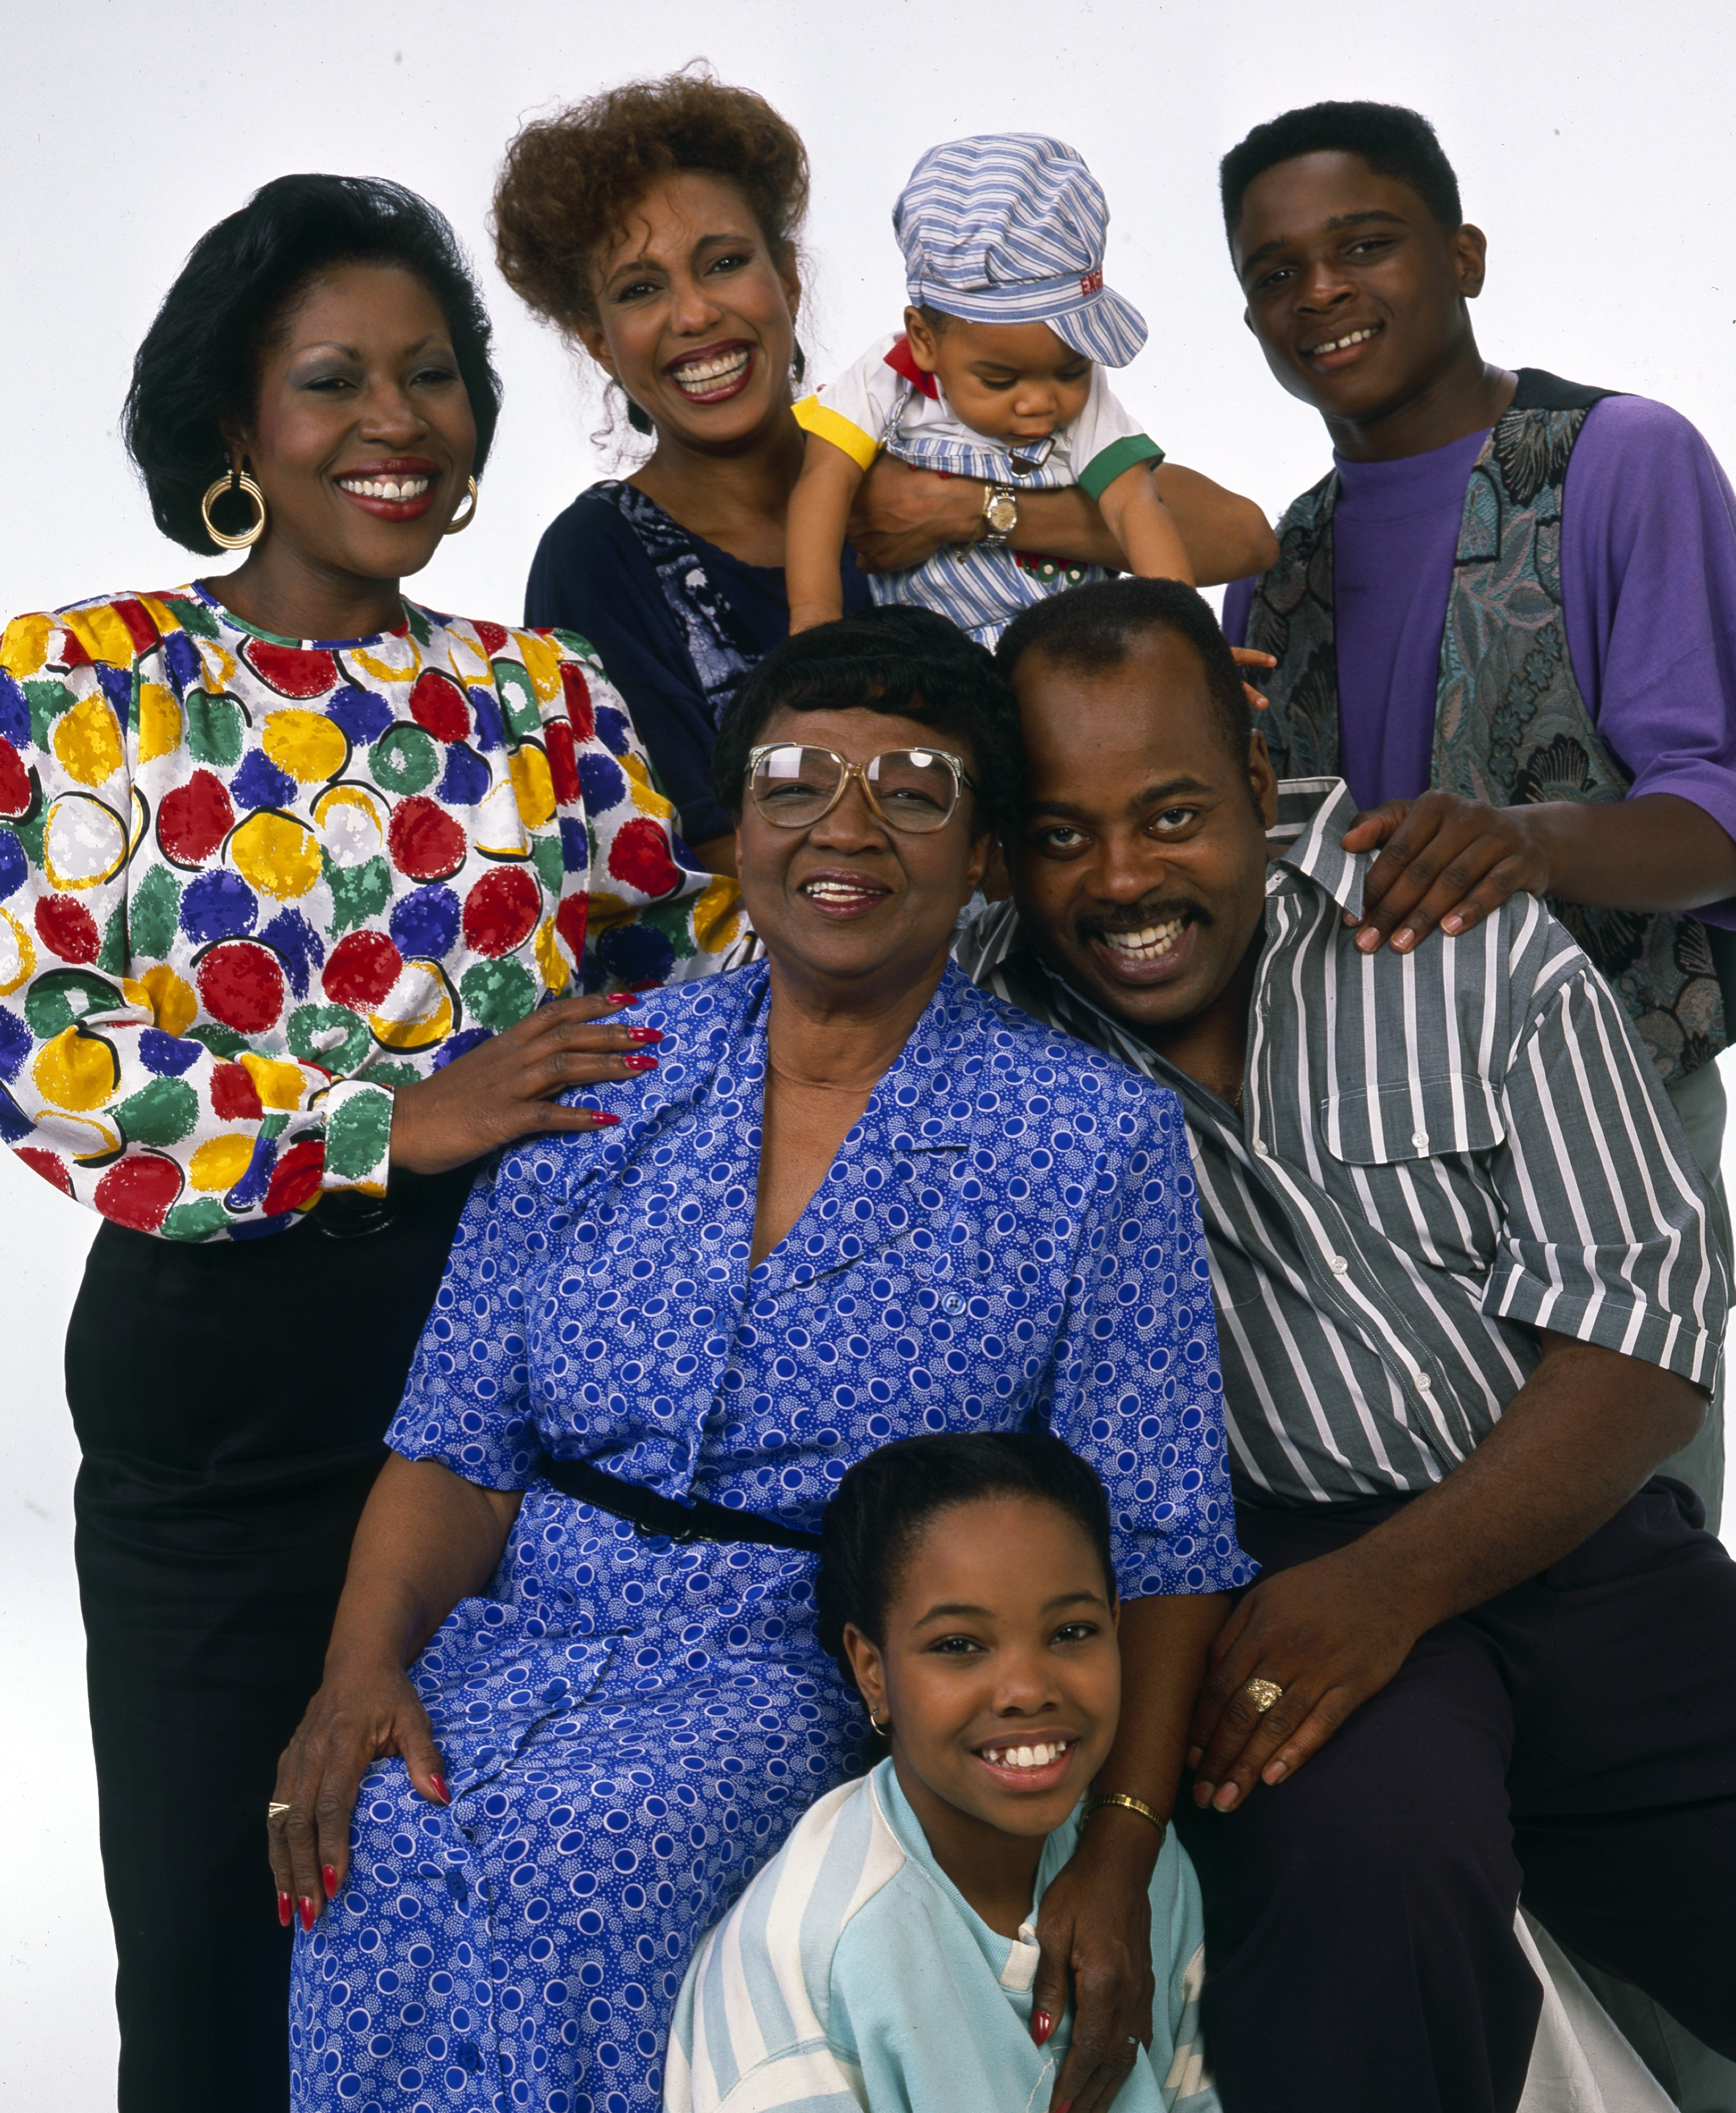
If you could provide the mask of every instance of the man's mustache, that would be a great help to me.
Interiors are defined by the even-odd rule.
[[[1209,926],[1216,921],[1212,913],[1198,902],[1175,898],[1156,897],[1144,901],[1131,908],[1113,913],[1081,915],[1076,920],[1076,929],[1082,938],[1135,933],[1181,918]]]

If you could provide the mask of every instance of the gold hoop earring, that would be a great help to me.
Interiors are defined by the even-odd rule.
[[[267,522],[267,510],[263,491],[251,476],[234,465],[227,473],[213,481],[201,500],[202,521],[211,539],[222,550],[230,550],[248,548],[258,541],[265,532]],[[244,492],[254,502],[257,509],[257,519],[246,532],[238,535],[226,534],[217,527],[211,514],[213,503],[220,495]]]
[[[868,1714],[870,1727],[877,1735],[883,1738],[889,1737],[891,1728],[891,1721],[889,1715],[884,1724],[870,1708]]]
[[[443,535],[449,536],[463,532],[469,527],[475,518],[478,500],[478,489],[477,479],[473,476],[468,479],[468,490],[469,500],[469,510],[460,517],[455,515],[443,531]]]

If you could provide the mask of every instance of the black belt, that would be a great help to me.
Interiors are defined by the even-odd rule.
[[[738,1511],[703,1499],[680,1503],[626,1481],[585,1463],[544,1458],[540,1472],[563,1493],[632,1522],[638,1532],[648,1537],[665,1537],[679,1543],[708,1540],[719,1543],[759,1545],[818,1554],[821,1545],[820,1536],[754,1513]]]

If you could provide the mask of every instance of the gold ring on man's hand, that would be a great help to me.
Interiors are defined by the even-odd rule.
[[[1250,1698],[1257,1713],[1263,1715],[1281,1698],[1284,1690],[1281,1685],[1270,1680],[1255,1677],[1244,1683],[1242,1691]]]
[[[275,1800],[269,1803],[267,1808],[267,1818],[269,1821],[290,1811],[293,1808],[290,1803]]]

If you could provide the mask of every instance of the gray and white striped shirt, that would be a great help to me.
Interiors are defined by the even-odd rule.
[[[1432,934],[1410,955],[1358,952],[1341,912],[1359,910],[1369,858],[1341,849],[1355,806],[1340,779],[1302,779],[1282,784],[1240,1115],[1048,970],[1025,941],[1011,904],[979,912],[954,948],[962,965],[1001,997],[1124,1059],[1178,1093],[1186,1111],[1211,1256],[1234,1478],[1256,1500],[1329,1503],[1430,1486],[1461,1463],[1490,1431],[1538,1358],[1535,1328],[1547,1328],[1672,1370],[1710,1389],[1722,1339],[1729,1291],[1698,1175],[1674,1113],[1618,1002],[1566,932],[1533,897],[1520,895],[1461,939]]]

